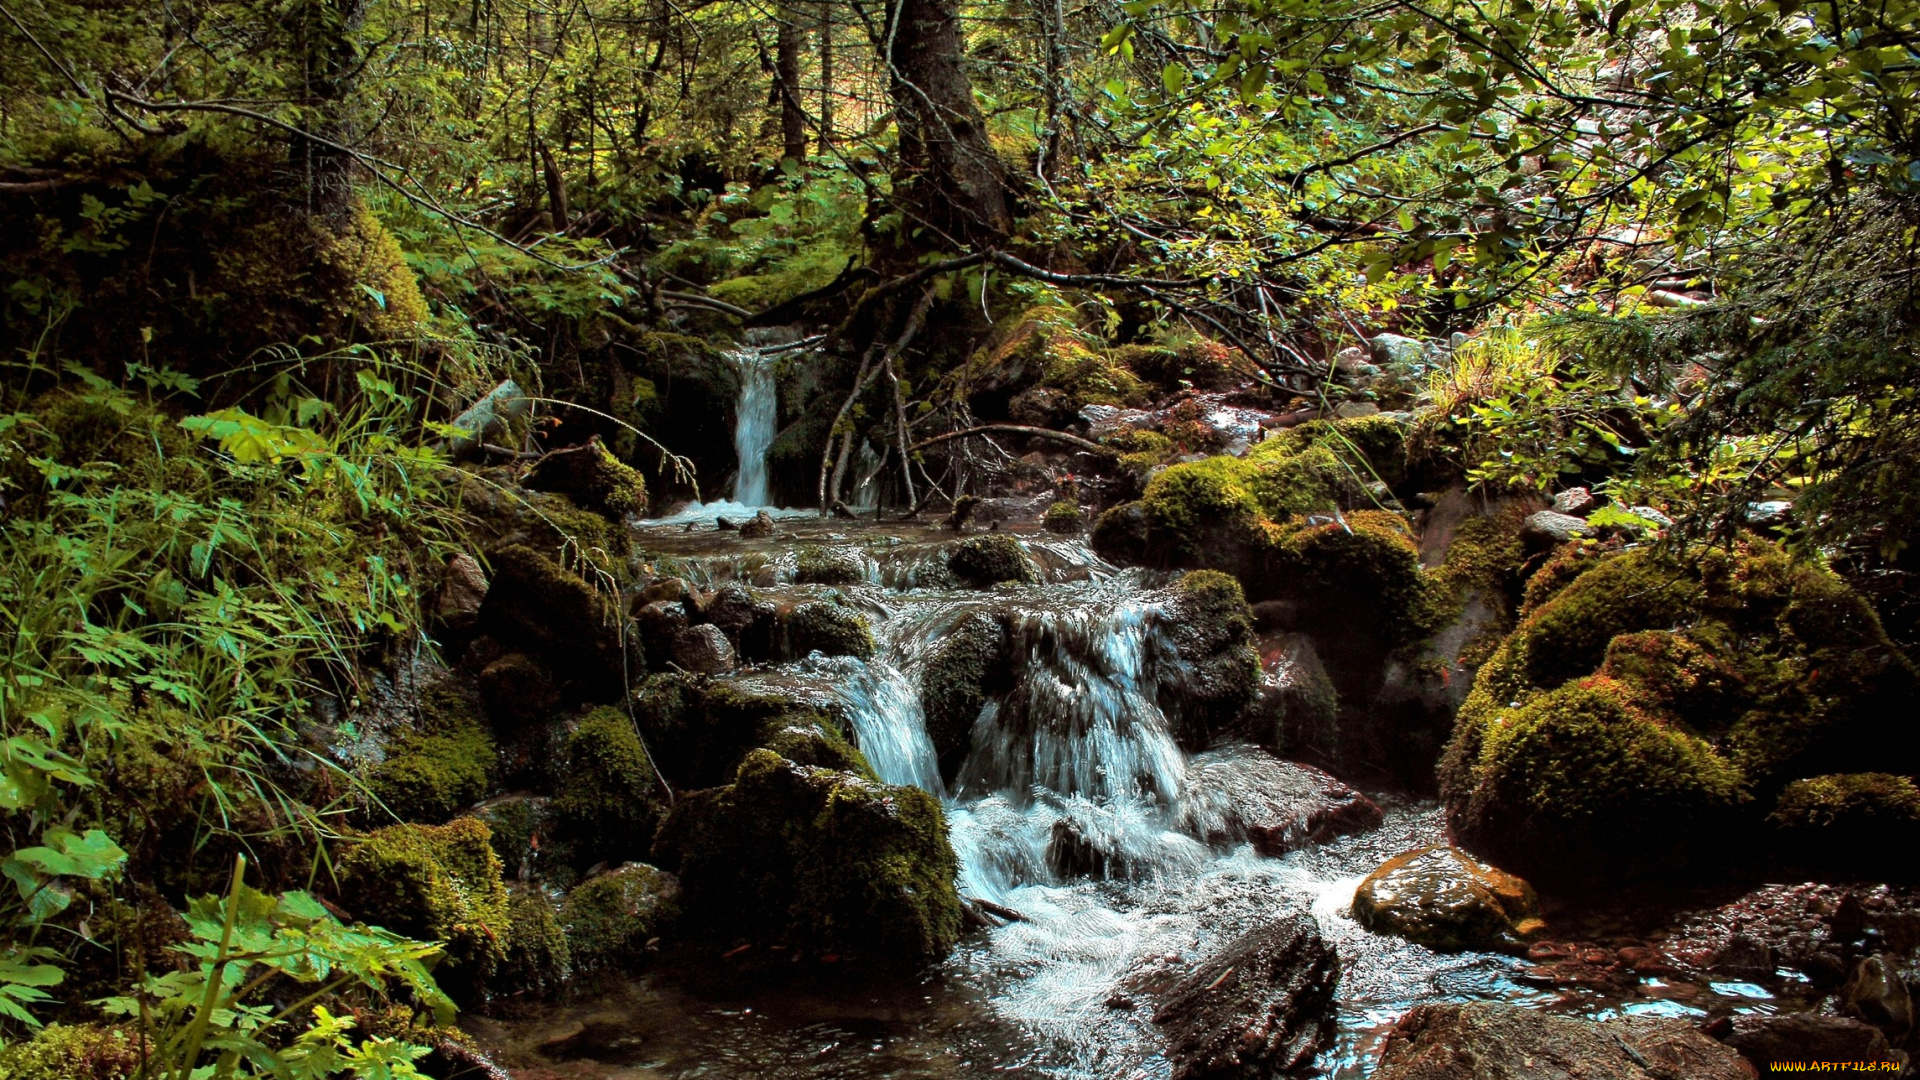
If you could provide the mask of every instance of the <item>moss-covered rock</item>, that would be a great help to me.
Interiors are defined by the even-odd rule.
[[[1031,583],[1039,579],[1017,539],[1003,534],[987,534],[964,539],[949,553],[948,566],[954,576],[969,587],[984,588],[1003,582]]]
[[[540,661],[564,687],[563,698],[610,701],[621,693],[624,668],[618,610],[611,596],[553,559],[525,545],[512,545],[491,553],[493,581],[479,614],[479,627],[509,651],[524,653]]]
[[[504,945],[510,933],[509,897],[486,825],[465,817],[442,826],[397,825],[371,833],[350,847],[341,860],[341,899],[358,919],[416,938],[444,942],[447,960],[435,971],[443,986],[455,992],[474,993],[490,979],[505,956]]]
[[[938,801],[921,789],[880,784],[869,771],[845,771],[801,765],[763,748],[746,755],[730,785],[684,796],[676,803],[655,844],[662,865],[679,868],[687,917],[697,931],[724,939],[792,946],[811,956],[861,957],[881,966],[910,967],[946,954],[958,938],[961,906],[953,883],[958,868]]]
[[[1230,732],[1246,736],[1236,725],[1259,694],[1261,674],[1259,656],[1253,647],[1252,616],[1239,583],[1223,572],[1203,570],[1187,573],[1174,589],[1158,625],[1179,659],[1161,669],[1172,677],[1159,686],[1160,703],[1173,719],[1181,741],[1191,749],[1203,749],[1219,736]]]
[[[1084,515],[1078,503],[1067,500],[1061,500],[1050,504],[1043,517],[1043,524],[1047,531],[1065,535],[1078,534],[1084,526]]]
[[[755,747],[783,745],[782,754],[811,765],[857,759],[858,752],[848,743],[846,727],[835,717],[785,697],[745,691],[731,684],[688,674],[676,673],[651,676],[634,695],[635,717],[657,763],[677,791],[706,788],[730,781],[742,758]],[[833,747],[803,751],[780,740],[795,740],[795,732],[816,732]]]
[[[509,923],[503,957],[492,983],[494,993],[543,995],[558,991],[570,976],[573,965],[569,942],[553,900],[542,890],[531,888],[513,890],[508,909]]]
[[[1203,390],[1224,388],[1238,381],[1242,372],[1250,372],[1253,367],[1244,357],[1221,343],[1202,338],[1168,340],[1162,343],[1127,345],[1113,351],[1113,359],[1160,389],[1170,391],[1178,389],[1184,384]]]
[[[663,795],[649,755],[626,711],[616,707],[603,707],[590,712],[580,720],[564,744],[553,805],[559,824],[571,846],[576,864],[645,857],[659,814]]]
[[[581,970],[630,967],[643,959],[651,947],[679,916],[679,886],[675,877],[643,863],[629,863],[581,883],[568,893],[558,918],[575,964]]]
[[[402,821],[440,823],[485,797],[489,792],[490,778],[496,755],[493,739],[480,719],[476,695],[450,678],[441,678],[422,689],[415,723],[389,746],[386,757],[367,777],[368,787],[384,807]]]
[[[28,1038],[17,1040],[0,1049],[0,1080],[125,1080],[141,1069],[146,1057],[138,1035],[119,1028],[93,1024],[69,1025],[53,1023],[35,1032]]]
[[[1910,726],[1916,682],[1911,665],[1891,646],[1869,606],[1830,573],[1760,541],[1731,550],[1697,549],[1678,556],[1641,549],[1598,559],[1529,612],[1484,666],[1458,718],[1439,773],[1452,829],[1468,845],[1529,876],[1562,879],[1666,869],[1726,852],[1728,830],[1753,829],[1789,781],[1808,775],[1886,768],[1909,773],[1915,764]]]
[[[1850,874],[1912,878],[1913,871],[1899,865],[1899,853],[1912,852],[1920,842],[1920,790],[1911,778],[1884,773],[1835,774],[1793,781],[1782,790],[1770,819],[1778,831],[1788,859],[1805,865]]]
[[[834,585],[856,584],[866,580],[867,562],[865,554],[855,547],[827,547],[808,545],[797,551],[795,582]]]
[[[570,496],[561,493],[529,491],[517,509],[517,529],[507,538],[525,544],[560,561],[584,576],[611,578],[617,584],[626,584],[632,540],[626,526],[605,514],[577,504]]]
[[[785,618],[785,632],[789,655],[802,658],[816,650],[830,656],[845,655],[866,658],[873,654],[875,645],[870,626],[865,616],[842,604],[829,601],[815,601],[798,605]]]
[[[936,644],[921,675],[920,691],[927,731],[936,753],[942,776],[951,782],[971,747],[971,730],[986,702],[1010,690],[1013,676],[1010,634],[1004,621],[989,612],[975,612],[958,621]]]
[[[522,481],[531,490],[565,494],[577,505],[617,522],[627,514],[643,514],[647,506],[646,486],[639,473],[613,456],[594,435],[582,446],[564,448],[547,454],[536,462]]]
[[[520,793],[500,796],[473,808],[468,815],[481,821],[489,830],[491,845],[502,864],[503,877],[510,882],[544,881],[563,886],[572,881],[572,847],[550,797]]]
[[[1000,323],[992,340],[949,377],[953,392],[967,397],[978,415],[992,417],[1019,416],[1025,422],[1056,424],[1071,421],[1087,404],[1138,405],[1146,403],[1146,384],[1126,365],[1102,349],[1100,341],[1078,328],[1073,310],[1055,305],[1039,305]]]

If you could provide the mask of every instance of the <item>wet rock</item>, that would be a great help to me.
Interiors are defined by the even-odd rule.
[[[788,945],[809,955],[859,959],[878,967],[911,968],[946,954],[958,940],[962,909],[954,884],[958,868],[939,801],[921,789],[882,784],[855,761],[851,770],[802,765],[769,748],[748,753],[727,786],[682,794],[655,840],[655,861],[680,873],[686,917],[695,931],[722,941]]]
[[[737,665],[734,649],[725,632],[714,624],[708,623],[682,629],[675,636],[672,647],[673,662],[683,669],[697,674],[716,675],[731,671]]]
[[[829,601],[816,601],[799,605],[786,615],[785,633],[789,654],[797,658],[806,656],[815,651],[831,656],[849,655],[864,659],[872,655],[875,647],[870,627],[865,617],[847,606]]]
[[[762,509],[750,520],[739,525],[739,533],[742,539],[762,539],[772,536],[774,529],[774,522],[767,510]]]
[[[1593,1023],[1502,1003],[1420,1004],[1403,1016],[1389,1033],[1372,1080],[1675,1080],[1750,1080],[1752,1072],[1736,1052],[1679,1021],[1633,1017]]]
[[[1807,1013],[1781,1015],[1736,1015],[1730,1019],[1731,1033],[1722,1037],[1725,1043],[1736,1050],[1765,1075],[1775,1063],[1822,1061],[1887,1062],[1896,1060],[1885,1036],[1877,1028],[1855,1019]]]
[[[1179,828],[1214,846],[1249,840],[1261,854],[1275,857],[1304,846],[1325,842],[1337,836],[1367,831],[1380,826],[1384,816],[1379,805],[1327,773],[1312,767],[1285,761],[1258,747],[1232,746],[1202,753],[1189,760]]]
[[[975,612],[958,621],[934,646],[921,676],[920,691],[927,732],[934,747],[943,778],[952,781],[971,746],[973,727],[986,703],[1008,692],[1013,682],[1011,640],[1005,621],[990,612]]]
[[[1219,571],[1200,570],[1187,573],[1171,592],[1157,625],[1174,655],[1158,667],[1157,694],[1162,707],[1174,721],[1177,738],[1190,749],[1201,749],[1222,735],[1256,739],[1271,736],[1270,732],[1236,730],[1260,691],[1261,670],[1258,653],[1254,650],[1251,613],[1238,581]]]
[[[1542,548],[1556,547],[1569,541],[1589,535],[1591,530],[1583,519],[1570,514],[1543,510],[1528,516],[1522,525],[1522,535],[1530,543]]]
[[[1718,967],[1722,958],[1763,948],[1766,955],[1744,966],[1757,970],[1764,962],[1805,972],[1820,984],[1836,987],[1850,976],[1856,959],[1880,949],[1901,955],[1920,946],[1920,892],[1906,886],[1849,887],[1816,883],[1764,886],[1719,907],[1681,917],[1666,937],[1663,948],[1685,971],[1732,975]]]
[[[504,655],[482,667],[478,678],[479,688],[489,718],[499,730],[534,726],[550,720],[559,710],[559,696],[551,675],[544,665],[525,654],[516,652]]]
[[[1479,861],[1460,849],[1435,845],[1396,856],[1368,875],[1357,889],[1352,908],[1355,920],[1371,931],[1399,936],[1442,952],[1481,950],[1517,951],[1525,947],[1525,940],[1544,928],[1533,889],[1524,880]]]
[[[1166,1031],[1173,1080],[1252,1080],[1305,1071],[1332,1035],[1334,998],[1340,975],[1339,960],[1310,914],[1291,914],[1239,937],[1172,987],[1152,1019]]]
[[[1335,415],[1342,419],[1351,420],[1374,416],[1380,413],[1379,406],[1372,402],[1344,402],[1335,407]]]
[[[1913,1030],[1914,1010],[1912,998],[1904,982],[1885,955],[1875,954],[1858,959],[1849,979],[1840,992],[1841,1013],[1872,1025],[1884,1033],[1892,1045],[1903,1046]]]
[[[526,883],[544,878],[549,868],[564,868],[569,847],[560,837],[560,823],[550,798],[517,792],[490,799],[466,813],[488,826],[491,846],[500,860],[504,878],[509,881]]]
[[[1713,955],[1709,963],[1709,970],[1716,974],[1750,980],[1772,978],[1780,963],[1774,947],[1745,934],[1735,933]]]
[[[795,582],[834,585],[852,584],[865,581],[867,573],[867,557],[859,549],[845,546],[835,547],[808,546],[801,549],[796,556]]]
[[[472,556],[463,552],[454,555],[449,561],[434,599],[432,613],[447,631],[458,634],[472,631],[478,620],[478,615],[490,584],[478,561]]]
[[[637,593],[633,602],[633,607],[636,611],[649,604],[657,602],[679,603],[686,599],[690,591],[690,585],[682,578],[676,576],[655,578]]]
[[[1048,868],[1060,878],[1124,879],[1130,876],[1131,863],[1117,847],[1105,843],[1080,822],[1062,817],[1052,824],[1045,856]]]
[[[729,584],[719,588],[705,609],[706,620],[723,631],[730,640],[741,657],[751,661],[771,660],[779,618],[777,605],[758,598],[744,587],[737,584]]]
[[[665,796],[651,759],[626,710],[614,705],[593,710],[581,718],[560,748],[560,761],[553,805],[566,838],[571,844],[576,865],[583,869],[594,863],[644,857],[655,827],[665,809]]]
[[[1598,501],[1587,487],[1575,487],[1554,495],[1552,509],[1555,513],[1583,518],[1598,506]]]
[[[1415,373],[1430,360],[1430,353],[1427,344],[1416,339],[1389,333],[1374,336],[1368,343],[1372,362],[1391,374],[1402,377]]]
[[[1082,530],[1085,518],[1077,502],[1062,499],[1050,504],[1043,517],[1043,524],[1047,531],[1062,535],[1076,535]]]
[[[1358,347],[1348,347],[1339,351],[1334,358],[1335,369],[1340,379],[1350,385],[1363,388],[1379,377],[1381,373],[1380,367],[1370,362],[1368,351]]]
[[[558,991],[572,973],[571,953],[553,901],[543,889],[513,887],[508,909],[509,920],[503,958],[488,988],[494,995],[545,994]]]
[[[665,669],[672,660],[674,646],[680,634],[687,629],[691,621],[683,602],[659,600],[639,607],[633,612],[637,635],[643,650],[647,667],[654,670]]]
[[[609,967],[630,967],[641,958],[679,915],[680,887],[675,876],[643,863],[627,863],[614,870],[592,877],[569,891],[558,915],[575,966],[582,970]]]
[[[1038,578],[1020,545],[1013,537],[1004,535],[973,536],[957,545],[949,556],[948,567],[962,583],[975,588],[986,588],[1001,582],[1031,583]]]

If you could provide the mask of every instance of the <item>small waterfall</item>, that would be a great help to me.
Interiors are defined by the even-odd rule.
[[[778,429],[778,405],[774,356],[750,347],[733,351],[730,355],[740,375],[741,389],[737,405],[734,443],[739,463],[731,501],[749,507],[770,506],[771,502],[766,455]]]

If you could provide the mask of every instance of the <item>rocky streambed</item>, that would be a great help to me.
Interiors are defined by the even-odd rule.
[[[1283,631],[1266,634],[1214,594],[1210,579],[1112,567],[1076,539],[1013,526],[960,541],[944,531],[772,515],[746,536],[712,525],[727,508],[702,508],[639,532],[634,560],[650,581],[634,605],[646,651],[743,693],[793,700],[839,719],[880,780],[937,797],[948,825],[968,932],[948,959],[911,977],[884,972],[858,958],[747,944],[656,945],[642,975],[582,977],[556,1002],[501,1002],[469,1027],[516,1077],[1252,1077],[1316,1071],[1338,1077],[1746,1075],[1737,1046],[1753,1060],[1797,1046],[1884,1056],[1912,1027],[1895,956],[1911,956],[1920,905],[1902,890],[1736,883],[1692,892],[1586,890],[1540,902],[1526,884],[1450,849],[1439,804],[1382,790],[1367,794],[1252,743],[1288,744],[1289,731],[1225,731],[1249,714],[1300,725],[1313,674],[1287,636],[1312,630],[1314,613],[1293,613]],[[842,926],[842,941],[891,929]]]

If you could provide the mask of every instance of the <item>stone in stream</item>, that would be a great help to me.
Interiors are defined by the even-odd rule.
[[[708,622],[722,630],[741,657],[750,661],[764,661],[771,657],[778,620],[778,609],[773,603],[760,599],[743,586],[731,583],[718,589],[706,607],[705,615]]]
[[[1597,1023],[1501,1003],[1482,1002],[1467,1004],[1442,1003],[1416,1006],[1400,1019],[1388,1035],[1372,1080],[1705,1080],[1750,1080],[1753,1073],[1738,1053],[1681,1021],[1644,1017],[1628,1017]]]
[[[1844,1014],[1868,1023],[1884,1032],[1890,1042],[1896,1045],[1904,1044],[1913,1029],[1914,1013],[1913,1002],[1904,980],[1884,954],[1872,954],[1857,961],[1851,976],[1840,992],[1841,1010]]]
[[[568,893],[559,915],[573,963],[580,969],[629,965],[643,957],[648,947],[679,915],[680,882],[672,875],[646,864],[628,863],[581,883]]]
[[[970,587],[987,588],[1001,582],[1031,583],[1038,579],[1018,541],[1007,535],[983,535],[969,538],[958,544],[949,556],[948,567],[959,580]]]
[[[1886,1062],[1896,1060],[1884,1034],[1869,1024],[1850,1018],[1804,1013],[1782,1015],[1736,1015],[1729,1020],[1731,1032],[1722,1039],[1765,1074],[1770,1065],[1793,1062],[1818,1061]]]
[[[1352,909],[1354,919],[1370,931],[1395,935],[1444,953],[1474,949],[1516,951],[1524,948],[1526,939],[1544,929],[1533,889],[1522,879],[1481,862],[1458,848],[1439,845],[1400,854],[1366,876],[1356,891]]]
[[[1261,685],[1260,657],[1255,649],[1251,613],[1238,580],[1220,571],[1198,570],[1187,573],[1169,593],[1157,626],[1175,656],[1156,667],[1158,702],[1174,722],[1176,736],[1188,749],[1199,749],[1213,743],[1218,736],[1267,736],[1267,732],[1243,732],[1234,730],[1250,712]]]
[[[736,665],[735,651],[725,632],[717,626],[709,623],[681,629],[675,636],[671,649],[674,663],[683,669],[697,674],[716,675],[731,671]]]
[[[773,520],[767,510],[762,509],[756,513],[754,518],[739,525],[739,534],[742,539],[761,539],[769,537],[774,533],[774,527]]]
[[[1380,807],[1364,795],[1319,769],[1283,760],[1256,746],[1229,746],[1197,755],[1188,762],[1179,826],[1184,831],[1213,846],[1250,841],[1261,854],[1276,857],[1309,844],[1321,843],[1340,835],[1367,831],[1380,826],[1384,816]]]
[[[527,489],[567,495],[576,505],[615,520],[628,513],[643,514],[647,507],[647,492],[641,475],[607,451],[596,435],[584,444],[552,451],[535,462],[522,482]]]
[[[1307,1070],[1333,1032],[1333,1003],[1340,976],[1339,957],[1323,938],[1312,915],[1296,913],[1244,934],[1177,983],[1162,1001],[1153,1019],[1166,1033],[1173,1080],[1254,1080]]]

